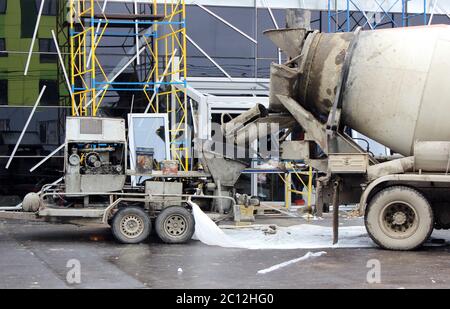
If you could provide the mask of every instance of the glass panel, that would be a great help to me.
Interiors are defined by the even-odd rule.
[[[43,11],[42,15],[47,16],[56,16],[57,10],[57,1],[59,0],[46,0],[44,4]],[[36,0],[36,8],[38,12],[42,1],[43,0]]]
[[[51,80],[41,80],[39,84],[39,88],[42,89],[44,85],[46,86],[46,90],[43,95],[41,99],[41,105],[50,106],[57,106],[59,102],[59,91],[57,83],[57,81]]]
[[[0,80],[0,105],[7,105],[8,103],[8,81],[6,80]]]
[[[61,108],[47,108],[39,107],[36,111],[33,117],[20,146],[8,170],[4,168],[32,109],[31,107],[9,107],[5,106],[0,108],[0,205],[7,206],[16,206],[27,193],[39,191],[44,184],[51,183],[62,176],[63,166],[63,155],[62,151],[45,163],[32,173],[28,171],[57,148],[64,143],[65,133],[65,118],[69,110]]]
[[[235,77],[254,77],[255,65],[255,44],[242,35],[200,8],[190,5],[187,9],[187,23],[190,37],[211,57],[231,75]],[[255,13],[254,9],[242,8],[207,7],[212,11],[220,16],[244,32],[251,37],[255,38]],[[188,63],[190,76],[215,76],[222,77],[225,75],[219,70],[199,51],[192,44],[188,43],[188,55],[189,59]]]
[[[34,0],[20,0],[20,2],[21,18],[15,19],[15,21],[20,20],[21,22],[21,38],[32,38],[33,36],[35,26],[37,19],[37,10],[34,4]]]
[[[138,148],[154,148],[154,159],[160,162],[165,160],[168,158],[168,154],[166,150],[166,126],[164,118],[160,117],[154,117],[150,118],[144,118],[134,119],[133,123],[133,127],[134,151]]]
[[[129,134],[130,148],[131,153],[130,158],[132,170],[136,170],[136,165],[137,157],[136,153],[139,148],[144,148],[147,150],[153,151],[153,157],[156,162],[159,163],[170,158],[168,131],[168,122],[167,115],[159,115],[155,114],[146,116],[140,115],[130,115],[131,126]],[[132,181],[133,185],[139,185],[149,177],[132,177]]]
[[[64,142],[65,132],[65,118],[69,111],[61,108],[38,108],[32,118],[27,131],[17,153],[17,156],[35,156],[44,157],[49,154]],[[0,157],[5,156],[9,157],[27,120],[32,108],[22,108],[0,107]]]
[[[8,171],[4,168],[9,158],[1,156],[0,161],[0,206],[15,206],[20,203],[25,195],[30,192],[36,192],[40,191],[43,185],[51,183],[63,176],[63,167],[64,161],[62,156],[56,156],[50,159],[31,174],[29,170],[43,159],[40,158],[15,157]]]
[[[258,188],[258,197],[261,201],[278,202],[284,201],[285,197],[285,186],[283,182],[278,174],[257,174]]]
[[[39,39],[39,50],[41,54],[40,55],[40,62],[43,63],[56,63],[57,61],[57,52],[56,47],[52,39]]]
[[[7,57],[8,55],[6,47],[6,40],[4,38],[0,38],[0,57]]]
[[[0,14],[4,14],[6,13],[7,5],[7,0],[0,0]]]

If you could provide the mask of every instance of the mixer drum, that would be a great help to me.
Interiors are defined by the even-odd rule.
[[[450,141],[450,122],[448,118],[450,114],[450,27],[445,25],[389,29],[341,34],[309,34],[315,36],[303,51],[306,55],[296,86],[291,96],[320,119],[326,120],[339,88],[346,61],[348,62],[348,72],[347,79],[343,86],[342,106],[344,123],[355,130],[406,156],[412,155],[415,141]],[[279,105],[275,106],[271,109],[278,109]],[[270,32],[271,37],[277,35]]]
[[[343,102],[344,120],[347,125],[397,152],[406,156],[412,155],[415,141],[450,141],[450,122],[448,118],[450,114],[450,26],[433,26],[361,32],[352,59]]]

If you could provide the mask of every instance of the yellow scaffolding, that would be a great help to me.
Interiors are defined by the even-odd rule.
[[[149,9],[152,14],[145,14],[139,13],[136,6],[134,14],[114,14],[108,12],[108,6],[102,5],[97,0],[70,0],[70,50],[71,82],[74,95],[72,99],[72,114],[82,116],[97,116],[100,107],[108,92],[126,91],[131,92],[143,92],[148,104],[147,111],[153,113],[168,113],[170,125],[170,146],[172,158],[178,160],[182,169],[187,172],[190,167],[190,140],[188,134],[188,102],[186,90],[187,68],[186,9],[185,0],[167,0],[160,4],[155,0],[150,0],[146,3],[139,3]],[[101,62],[97,50],[102,47],[102,41],[107,37],[121,37],[122,34],[124,38],[129,37],[136,38],[136,54],[119,71],[107,72]],[[150,64],[146,76],[137,82],[116,82],[117,77],[134,61],[138,62],[142,59],[148,60]],[[113,30],[127,28],[134,29],[132,34]]]
[[[294,164],[288,163],[286,167],[288,171],[286,172],[284,177],[279,174],[280,178],[285,185],[285,207],[289,208],[291,204],[291,195],[292,193],[300,195],[304,198],[306,197],[307,201],[307,209],[312,212],[312,204],[313,184],[313,180],[314,176],[312,167],[307,167],[307,170],[300,170],[296,168]],[[293,175],[299,180],[306,189],[306,192],[293,189],[293,184],[292,177]],[[307,177],[307,184],[303,179],[301,176]]]
[[[312,214],[312,202],[313,190],[314,172],[313,168],[302,164],[300,165],[293,162],[284,162],[284,168],[265,169],[256,167],[244,170],[243,174],[272,174],[276,175],[280,178],[284,185],[285,195],[285,202],[284,207],[288,210],[291,206],[291,197],[292,193],[303,196],[303,199],[307,199],[306,203],[307,209]],[[294,188],[293,177],[295,176],[299,180],[305,189],[305,191],[299,191]]]

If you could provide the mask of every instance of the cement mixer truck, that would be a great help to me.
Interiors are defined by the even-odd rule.
[[[335,243],[338,239],[339,205],[359,205],[369,235],[382,248],[396,250],[412,250],[422,245],[429,237],[434,229],[450,229],[450,40],[450,26],[440,26],[403,28],[330,34],[302,29],[269,30],[265,34],[290,58],[285,64],[273,64],[271,68],[270,106],[268,110],[263,106],[257,106],[221,126],[228,143],[251,145],[261,134],[255,130],[255,123],[266,125],[276,123],[280,129],[286,130],[280,139],[281,160],[301,161],[319,171],[321,176],[317,180],[316,206],[318,210],[333,205]],[[248,205],[252,200],[246,196],[243,202],[234,199],[234,185],[246,166],[243,162],[220,156],[202,156],[204,170],[164,176],[156,172],[143,174],[127,169],[125,127],[124,120],[68,118],[65,154],[65,183],[45,186],[39,194],[32,193],[26,197],[21,208],[37,218],[49,219],[93,219],[110,224],[117,239],[126,243],[139,243],[148,236],[151,222],[149,216],[156,221],[160,237],[170,243],[186,241],[193,232],[192,217],[183,206],[191,200],[210,199],[211,209],[219,209],[219,213],[229,213],[237,204]],[[352,129],[386,146],[392,151],[392,156],[376,157],[366,148],[362,148],[349,133]],[[141,189],[124,185],[127,176],[143,176],[159,179],[163,177],[183,180],[173,183],[147,181]],[[162,229],[163,218],[181,218],[190,225],[167,225]],[[287,139],[287,132],[302,129],[302,139]],[[199,181],[203,182],[201,194],[197,194]],[[197,151],[209,153],[208,149],[201,146]]]
[[[450,26],[439,26],[402,28],[381,30],[331,34],[301,29],[266,30],[266,35],[289,56],[289,61],[283,64],[273,64],[271,70],[271,92],[269,113],[286,114],[294,118],[305,132],[305,139],[288,141],[281,144],[282,158],[288,160],[302,160],[324,174],[317,181],[317,206],[333,205],[336,221],[338,217],[339,205],[359,204],[359,211],[364,214],[366,228],[372,239],[383,248],[395,250],[410,250],[421,246],[429,237],[434,229],[450,229]],[[349,130],[354,130],[390,148],[393,155],[378,158],[362,147],[349,135]]]

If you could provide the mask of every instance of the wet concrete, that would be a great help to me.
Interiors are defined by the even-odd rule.
[[[309,250],[278,250],[256,251],[210,247],[195,241],[185,245],[166,245],[153,238],[141,245],[120,245],[114,241],[108,228],[100,227],[82,227],[4,220],[0,224],[0,288],[450,288],[449,244],[433,247],[427,247],[417,252],[392,252],[375,249],[325,249],[326,255],[315,259],[299,262],[263,275],[257,274],[257,271],[287,261],[301,257]],[[81,284],[70,285],[65,278],[69,270],[66,263],[73,258],[81,262]],[[377,259],[381,264],[381,284],[367,284],[368,260]],[[298,222],[273,218],[269,221],[287,225]],[[344,221],[345,225],[362,224],[358,218]],[[433,236],[448,238],[450,232],[438,232]],[[328,224],[327,219],[317,224]],[[260,223],[268,223],[266,219]]]

